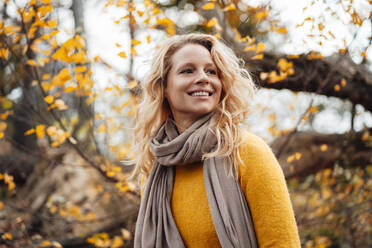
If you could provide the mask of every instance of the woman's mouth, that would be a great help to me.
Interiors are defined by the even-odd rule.
[[[211,92],[203,91],[196,91],[188,93],[190,96],[210,96],[214,93]]]

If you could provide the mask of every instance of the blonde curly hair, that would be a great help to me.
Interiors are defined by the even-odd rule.
[[[238,125],[245,120],[249,110],[249,100],[254,94],[256,89],[249,73],[244,67],[244,62],[236,56],[232,50],[214,36],[205,34],[193,33],[192,34],[178,35],[173,36],[167,39],[157,52],[152,62],[150,71],[145,80],[143,86],[143,99],[138,108],[136,115],[136,121],[134,135],[134,140],[135,168],[132,176],[142,174],[146,179],[154,163],[154,157],[150,149],[150,141],[159,128],[171,113],[168,104],[164,97],[164,92],[168,73],[172,65],[171,60],[172,55],[179,49],[187,44],[199,44],[207,48],[218,70],[218,74],[222,84],[222,89],[221,98],[216,110],[217,117],[216,124],[212,129],[218,140],[216,151],[204,155],[204,158],[217,156],[228,157],[232,163],[231,171],[237,171],[237,166],[240,160],[238,148],[241,142],[242,132],[241,127]]]

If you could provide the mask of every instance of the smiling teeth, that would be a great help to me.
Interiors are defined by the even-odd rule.
[[[209,96],[209,93],[207,92],[194,92],[190,95],[195,96]]]

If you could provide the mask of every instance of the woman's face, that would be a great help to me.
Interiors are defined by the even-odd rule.
[[[174,118],[176,122],[190,125],[192,123],[202,116],[207,114],[215,110],[219,102],[222,88],[222,84],[218,75],[217,68],[213,61],[210,53],[204,46],[197,44],[186,44],[174,53],[171,58],[171,67],[167,77],[167,82],[165,90],[165,97],[168,101]]]

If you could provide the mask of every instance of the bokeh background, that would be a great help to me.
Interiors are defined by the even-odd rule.
[[[263,138],[271,146],[281,165],[287,180],[303,247],[372,247],[372,47],[372,2],[368,0],[276,0],[272,1],[232,0],[197,1],[185,0],[127,0],[0,0],[0,247],[132,247],[133,234],[139,206],[139,195],[137,181],[128,179],[133,168],[122,163],[136,155],[131,153],[134,117],[141,95],[141,81],[147,73],[152,56],[162,40],[177,33],[200,32],[212,34],[226,42],[245,63],[259,89],[251,107],[251,113],[244,124],[247,129]]]

